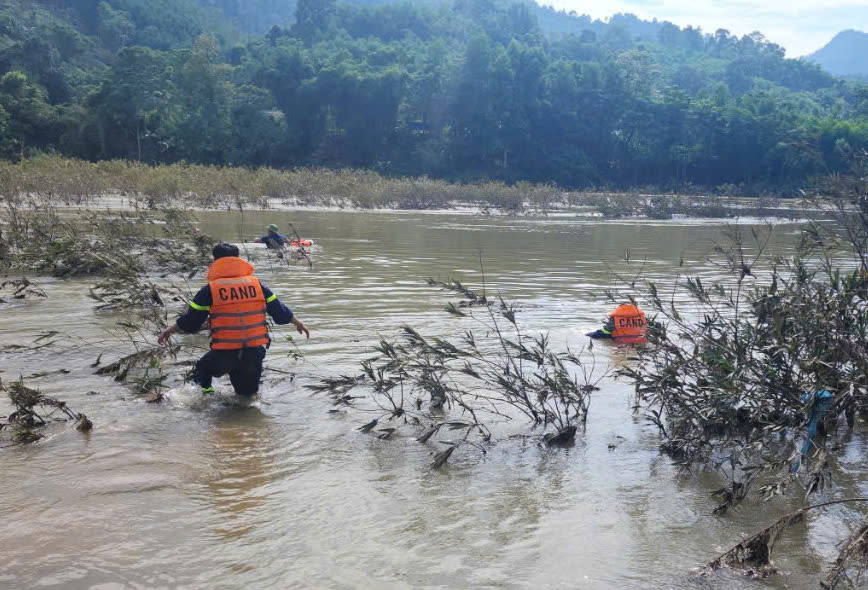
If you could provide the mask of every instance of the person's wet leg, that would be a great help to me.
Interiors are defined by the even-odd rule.
[[[226,367],[226,355],[219,351],[212,350],[201,357],[194,368],[193,377],[193,381],[201,387],[203,394],[212,394],[214,391],[213,382],[213,378],[222,376],[233,367]]]
[[[242,354],[238,365],[229,374],[230,379],[236,394],[250,398],[254,396],[258,393],[260,383],[265,352],[265,348],[259,347],[251,349],[245,349]]]

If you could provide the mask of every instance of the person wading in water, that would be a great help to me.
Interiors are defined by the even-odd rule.
[[[621,305],[609,314],[607,321],[601,329],[586,335],[594,339],[609,339],[628,344],[637,344],[645,342],[648,323],[645,313],[635,305],[628,303]]]
[[[279,233],[279,229],[277,225],[272,224],[267,227],[267,233],[266,235],[256,239],[255,242],[265,244],[267,248],[272,249],[283,250],[290,241],[287,237]]]
[[[174,333],[196,333],[209,318],[211,337],[211,350],[196,363],[193,378],[205,394],[213,393],[212,379],[228,374],[236,394],[251,397],[257,394],[267,347],[271,343],[266,322],[266,314],[270,315],[277,325],[293,324],[299,333],[311,337],[308,328],[254,275],[254,266],[240,258],[238,248],[232,244],[221,243],[214,247],[212,253],[215,261],[209,268],[207,276],[209,283],[198,292],[187,310],[169,327],[160,334],[158,343],[165,346]]]

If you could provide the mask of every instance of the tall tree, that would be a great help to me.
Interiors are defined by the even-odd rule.
[[[107,81],[102,86],[90,99],[90,103],[97,115],[96,122],[101,144],[100,155],[104,157],[121,157],[152,161],[160,159],[160,154],[167,150],[169,139],[165,133],[165,126],[170,125],[173,114],[178,112],[182,106],[176,104],[177,90],[172,75],[171,59],[167,54],[144,47],[131,47],[121,51]]]
[[[293,28],[293,33],[307,43],[311,43],[331,27],[337,12],[336,0],[298,0],[296,11],[296,22]]]

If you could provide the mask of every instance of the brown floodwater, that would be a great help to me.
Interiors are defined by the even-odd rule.
[[[356,430],[371,417],[354,409],[334,414],[328,397],[312,395],[303,387],[329,375],[356,374],[380,337],[394,338],[405,323],[426,335],[457,338],[467,326],[442,311],[452,297],[426,285],[425,277],[456,278],[479,287],[481,255],[488,290],[521,303],[520,322],[530,334],[549,332],[554,347],[579,349],[610,309],[603,292],[620,284],[611,271],[628,272],[621,261],[626,250],[648,278],[670,287],[680,273],[721,279],[713,242],[722,239],[724,224],[710,221],[605,222],[584,218],[489,218],[447,214],[247,211],[241,231],[237,213],[200,213],[203,229],[226,240],[253,239],[267,223],[293,224],[315,242],[313,271],[263,261],[258,275],[311,327],[311,340],[297,343],[306,359],[294,361],[280,327],[267,366],[298,373],[293,382],[267,372],[260,401],[247,409],[227,404],[229,383],[221,382],[222,394],[203,402],[184,388],[171,392],[165,403],[152,406],[109,378],[92,375],[98,342],[118,317],[94,311],[85,280],[40,280],[49,298],[0,306],[0,342],[28,342],[48,329],[66,332],[66,349],[0,355],[3,380],[67,368],[71,373],[32,378],[27,381],[91,417],[96,429],[86,436],[65,425],[52,426],[37,444],[0,449],[0,588],[582,588],[813,588],[847,529],[860,516],[851,508],[833,508],[792,529],[777,546],[774,559],[782,574],[757,582],[727,572],[701,579],[690,571],[799,504],[799,497],[765,503],[753,496],[735,512],[715,518],[710,492],[727,484],[721,473],[700,470],[683,474],[660,452],[658,430],[631,412],[630,383],[607,379],[593,398],[588,424],[571,448],[547,450],[534,439],[502,438],[484,454],[461,449],[441,471],[427,469],[437,442],[415,443],[411,429],[389,441]],[[829,499],[868,494],[865,474],[866,439],[859,433],[845,437]],[[784,255],[791,251],[799,226],[778,224],[769,250]],[[625,350],[603,345],[594,348],[599,363],[631,362]],[[181,338],[188,345],[204,346],[204,336]]]

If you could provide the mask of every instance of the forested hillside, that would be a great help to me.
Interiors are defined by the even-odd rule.
[[[851,151],[868,147],[868,90],[859,84],[836,79],[810,62],[784,59],[784,51],[758,34],[738,38],[722,30],[712,33],[621,15],[606,23],[542,8],[526,1],[482,0],[336,3],[332,0],[298,0],[296,19],[286,13],[288,2],[275,0],[0,0],[0,155],[11,159],[45,149],[90,159],[121,158],[153,163],[183,160],[216,165],[365,167],[397,175],[426,175],[460,180],[493,179],[552,182],[569,187],[596,185],[718,186],[743,184],[751,189],[794,190],[812,174],[840,168]]]
[[[585,29],[601,35],[610,24],[624,27],[632,38],[655,40],[663,23],[644,21],[632,15],[617,14],[607,22],[590,18],[589,16],[558,11],[548,6],[541,5],[533,0],[514,0],[515,3],[525,5],[533,17],[537,19],[541,30],[548,34],[573,34],[580,35]],[[274,25],[289,26],[295,23],[296,0],[197,0],[204,6],[217,10],[243,32],[264,33]],[[435,7],[444,4],[452,5],[451,0],[345,0],[341,3],[351,7],[358,7],[404,3],[419,6]],[[487,0],[479,0],[475,2],[483,10],[494,10],[497,5],[497,1]],[[470,6],[473,2],[464,0],[463,5]]]

